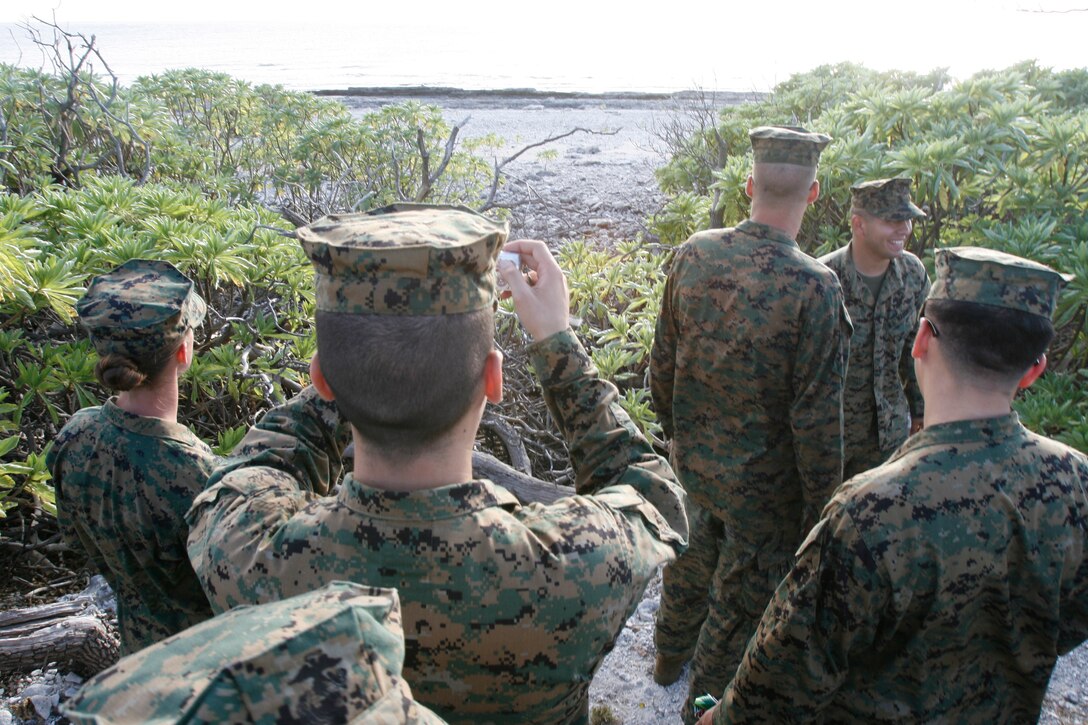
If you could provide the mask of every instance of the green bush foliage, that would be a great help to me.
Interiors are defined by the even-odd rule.
[[[1028,61],[1001,71],[986,71],[956,83],[941,69],[925,74],[875,71],[849,63],[823,67],[792,77],[759,102],[721,109],[708,121],[705,108],[693,111],[692,132],[677,142],[670,137],[671,156],[657,176],[668,202],[652,221],[652,228],[666,244],[677,245],[695,230],[734,224],[748,216],[744,185],[752,164],[747,129],[762,124],[798,124],[836,139],[823,153],[818,174],[822,195],[807,212],[798,240],[803,249],[816,257],[849,242],[849,186],[861,180],[893,176],[912,178],[915,200],[930,216],[916,225],[910,247],[932,268],[933,249],[966,244],[999,249],[1040,261],[1077,277],[1062,295],[1055,322],[1060,331],[1050,353],[1051,371],[1016,403],[1028,422],[1084,450],[1088,427],[1083,383],[1088,353],[1088,69],[1054,72]]]
[[[331,211],[360,210],[401,200],[473,205],[492,185],[492,166],[473,152],[495,139],[459,140],[436,107],[404,102],[355,118],[341,103],[273,86],[255,86],[222,74],[188,68],[139,79],[130,87],[120,87],[90,39],[49,25],[29,29],[41,41],[52,33],[54,73],[0,65],[0,518],[23,502],[29,511],[55,512],[44,456],[52,439],[73,412],[107,397],[93,379],[95,354],[75,320],[74,306],[92,277],[134,257],[168,259],[194,279],[210,313],[198,335],[196,360],[183,382],[182,418],[221,453],[229,451],[259,414],[303,385],[315,344],[312,328],[312,270],[290,233],[294,227]]]
[[[229,205],[203,194],[199,189],[174,182],[140,184],[123,176],[92,176],[78,189],[50,185],[24,196],[0,195],[0,234],[5,274],[0,279],[0,434],[19,431],[0,445],[5,457],[49,480],[33,456],[44,451],[68,416],[83,407],[100,403],[106,396],[93,379],[95,352],[75,322],[74,306],[91,278],[135,257],[167,259],[193,278],[202,296],[209,301],[209,315],[197,338],[198,356],[183,385],[187,420],[205,440],[215,441],[283,395],[282,389],[299,389],[305,360],[312,351],[312,272],[296,242],[284,234],[290,225],[261,206]],[[0,478],[0,503],[25,489],[13,476],[31,474],[16,467]]]
[[[156,112],[155,120],[166,120],[159,135],[152,136],[155,176],[184,181],[201,179],[207,190],[224,194],[229,200],[287,206],[309,221],[330,210],[364,209],[405,200],[457,203],[478,198],[491,179],[491,166],[471,153],[472,142],[451,153],[447,166],[438,172],[451,131],[437,107],[411,102],[387,106],[356,120],[342,103],[268,85],[254,86],[222,74],[187,68],[137,80],[131,94]]]

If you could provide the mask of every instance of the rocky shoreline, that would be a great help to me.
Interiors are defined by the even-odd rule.
[[[698,100],[704,100],[716,108],[760,100],[769,94],[758,92],[710,91],[706,92],[688,90],[669,93],[639,92],[609,92],[603,93],[544,91],[531,88],[514,88],[479,90],[437,86],[410,86],[406,87],[352,87],[345,89],[329,89],[313,91],[315,95],[337,98],[350,107],[353,103],[370,103],[382,105],[412,100],[445,108],[452,106],[483,108],[515,108],[535,103],[546,108],[579,108],[588,105],[606,106],[616,109],[637,109],[660,104],[675,106]]]
[[[663,204],[653,173],[665,157],[653,130],[671,118],[677,107],[674,101],[651,100],[615,102],[601,99],[558,102],[550,96],[522,96],[501,100],[478,97],[440,98],[421,96],[411,99],[439,106],[449,126],[460,126],[459,141],[497,137],[503,143],[476,151],[495,166],[530,145],[552,138],[557,140],[530,149],[504,167],[506,182],[498,191],[495,203],[510,210],[512,235],[554,242],[577,238],[591,238],[608,243],[647,235],[646,218]],[[378,96],[353,96],[338,98],[358,117],[402,98]]]

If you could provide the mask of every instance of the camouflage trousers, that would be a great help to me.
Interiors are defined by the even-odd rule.
[[[893,454],[896,449],[880,450],[875,425],[871,437],[863,443],[856,443],[846,442],[844,451],[845,455],[843,481],[883,464]]]
[[[656,619],[655,642],[658,652],[667,656],[683,655],[693,650],[689,692],[681,714],[685,723],[694,723],[693,708],[695,698],[707,693],[720,697],[739,665],[743,652],[778,584],[789,569],[798,542],[776,535],[755,543],[729,535],[722,522],[689,501],[689,549],[663,571],[662,603]]]
[[[872,413],[867,434],[861,435],[859,431],[848,431],[844,445],[844,469],[843,482],[859,474],[877,467],[885,462],[894,452],[898,448],[899,443],[882,450],[880,446],[880,437],[875,409]]]
[[[689,541],[687,550],[663,569],[661,604],[656,617],[654,639],[657,653],[672,658],[690,658],[694,652],[700,630],[706,618],[711,579],[717,566],[719,542],[722,536],[721,522],[706,510],[689,498],[687,508],[689,524]]]

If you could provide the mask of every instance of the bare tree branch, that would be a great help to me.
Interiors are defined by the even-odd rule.
[[[493,173],[488,195],[483,204],[478,210],[482,212],[494,208],[501,208],[495,202],[495,200],[500,182],[503,177],[505,167],[531,149],[540,147],[571,136],[577,133],[584,133],[592,135],[616,135],[621,129],[604,131],[577,127],[570,130],[524,146],[500,162],[496,158],[493,165]]]
[[[421,171],[421,183],[420,188],[415,197],[416,202],[422,201],[430,191],[430,154],[426,145],[424,129],[421,127],[417,129],[417,135],[416,142],[420,157],[422,166]]]
[[[443,158],[432,175],[429,169],[430,153],[426,148],[424,132],[422,128],[417,128],[417,144],[422,162],[421,185],[414,200],[420,202],[424,201],[431,191],[435,182],[443,175],[450,161],[455,150],[457,137],[462,128],[469,122],[472,116],[468,116],[459,123],[453,126],[445,143]]]
[[[533,149],[573,135],[580,132],[592,135],[616,135],[620,129],[601,131],[577,127],[564,133],[549,137],[540,141],[526,145],[512,155],[508,157],[498,164],[498,168],[502,168],[529,150]]]
[[[116,173],[127,174],[126,147],[142,147],[143,165],[139,183],[145,183],[151,174],[151,144],[140,135],[128,118],[128,108],[121,115],[113,110],[118,103],[119,80],[97,48],[95,37],[66,31],[56,23],[34,16],[31,21],[21,26],[43,54],[43,63],[48,62],[52,66],[54,74],[64,85],[63,95],[51,93],[42,82],[38,82],[39,110],[46,125],[53,133],[55,146],[50,149],[52,174],[58,182],[72,186],[78,185],[80,172],[91,169],[102,169],[113,159]],[[102,69],[109,80],[104,95],[95,78],[95,67]],[[95,121],[85,100],[90,97],[107,122]],[[126,127],[132,136],[131,141],[123,141],[115,131],[118,125]],[[82,157],[93,153],[98,155],[91,162]],[[53,38],[44,37],[50,30]]]
[[[730,148],[719,127],[720,107],[716,106],[711,95],[698,88],[695,96],[677,108],[677,112],[669,116],[667,121],[654,126],[653,134],[664,146],[660,150],[668,157],[682,158],[699,170],[697,188],[698,193],[711,196],[709,228],[720,228],[724,226],[724,210],[721,206],[722,190],[711,189],[714,173],[723,170],[729,158]]]

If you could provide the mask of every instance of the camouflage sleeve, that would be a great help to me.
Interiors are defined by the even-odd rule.
[[[794,396],[790,409],[790,420],[794,443],[795,460],[802,482],[803,505],[801,529],[805,533],[819,518],[820,512],[834,490],[842,481],[844,455],[843,428],[843,392],[851,329],[840,286],[832,278],[807,314],[802,330],[793,375]]]
[[[916,376],[912,354],[914,335],[908,335],[900,356],[900,378],[903,382],[910,410],[912,421],[924,419],[924,400]],[[913,299],[915,309],[919,315],[929,292],[930,282],[928,275],[923,267],[921,271],[920,285],[917,290],[917,294]]]
[[[278,527],[311,500],[328,493],[333,483],[341,477],[343,445],[350,430],[334,403],[321,399],[312,387],[307,387],[290,401],[267,412],[210,478],[208,488],[196,498],[186,517],[190,529],[187,544],[188,557],[216,614],[238,605],[279,598],[274,577],[260,577],[254,582],[235,573],[261,570],[260,545],[276,534]]]
[[[63,472],[70,439],[73,435],[72,430],[66,425],[46,452],[46,465],[51,475],[55,499],[57,503],[57,522],[63,541],[71,548],[81,550],[86,553],[96,571],[108,571],[108,565],[101,551],[90,537],[85,538],[75,524],[69,508],[66,504],[66,497],[63,490],[64,484]]]
[[[186,513],[197,496],[204,491],[217,465],[221,460],[203,443],[199,447],[174,444],[171,456],[163,456],[158,469],[163,480],[163,511],[169,510],[171,514],[168,525],[149,523],[148,528],[154,531],[158,544],[158,557],[164,561],[186,561],[185,542],[187,534]]]
[[[228,458],[217,467],[209,482],[209,488],[230,473],[240,469],[254,467],[272,468],[289,474],[301,489],[325,496],[341,476],[343,451],[350,436],[350,427],[340,414],[335,402],[323,400],[312,386],[308,386],[289,401],[268,411],[248,433]]]
[[[660,306],[650,358],[650,391],[658,421],[662,427],[664,436],[671,440],[674,434],[672,407],[676,348],[679,335],[674,314],[673,294],[674,288],[674,276],[671,271],[666,282]],[[675,260],[672,269],[677,269]]]
[[[1079,525],[1074,525],[1073,530],[1078,532],[1081,539],[1079,549],[1081,556],[1079,567],[1075,570],[1068,585],[1063,590],[1057,648],[1058,654],[1063,655],[1088,640],[1088,478],[1084,477],[1084,467],[1077,466],[1073,469],[1081,471],[1079,486],[1073,485],[1074,506],[1076,511],[1074,521],[1079,520]]]
[[[1088,640],[1088,528],[1086,528],[1083,549],[1086,553],[1075,576],[1069,593],[1062,605],[1057,647],[1058,655],[1064,655]]]
[[[62,538],[66,545],[72,549],[83,552],[91,560],[91,568],[100,572],[109,571],[109,566],[100,548],[96,546],[93,537],[84,536],[73,522],[67,507],[63,503],[57,507],[57,522]],[[54,490],[58,491],[62,484],[54,477]],[[59,494],[58,501],[62,498]]]
[[[571,330],[567,330],[532,344],[528,349],[549,410],[565,438],[576,475],[576,489],[579,494],[592,494],[607,486],[628,484],[651,503],[680,537],[686,542],[688,532],[684,493],[667,462],[656,453],[617,401],[618,393],[613,384],[599,378],[588,354]]]
[[[187,543],[187,554],[213,611],[218,614],[237,606],[280,599],[284,596],[279,579],[267,575],[267,566],[263,563],[264,548],[274,550],[277,537],[290,518],[318,496],[299,487],[299,482],[284,471],[259,466],[234,469],[196,498],[186,517],[190,528]]]
[[[778,587],[746,649],[735,676],[726,689],[714,721],[718,723],[816,722],[845,680],[854,655],[870,648],[891,604],[890,590],[871,552],[862,539],[848,513],[833,505],[804,541],[794,567]]]

